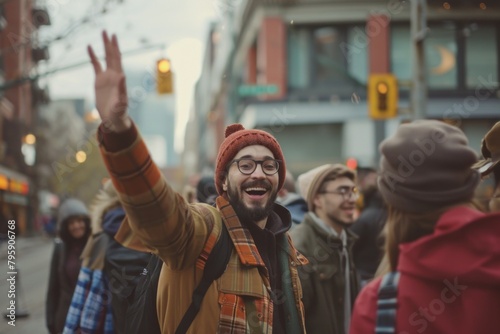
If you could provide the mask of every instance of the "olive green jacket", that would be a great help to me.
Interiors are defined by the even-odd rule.
[[[340,264],[341,259],[342,243],[341,239],[329,234],[314,222],[310,215],[306,214],[303,222],[290,232],[295,248],[308,259],[309,264],[299,267],[299,275],[303,290],[303,300],[305,311],[306,333],[337,334],[344,333],[344,307],[345,285],[345,274]],[[354,301],[359,291],[359,283],[352,256],[352,247],[357,237],[351,231],[347,230],[347,247],[349,256],[350,270],[351,306],[354,306]]]

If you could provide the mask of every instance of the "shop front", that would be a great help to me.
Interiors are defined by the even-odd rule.
[[[28,227],[29,196],[30,186],[30,181],[27,176],[0,165],[0,225],[6,225],[8,220],[15,220],[16,234],[20,235],[26,232]]]

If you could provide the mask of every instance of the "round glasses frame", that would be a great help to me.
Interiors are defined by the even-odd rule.
[[[319,193],[322,194],[336,194],[341,195],[344,201],[351,200],[357,200],[360,196],[360,194],[357,188],[349,189],[341,188],[341,190],[335,191],[323,191]]]
[[[249,158],[241,158],[239,159],[235,159],[230,162],[228,166],[234,163],[236,163],[239,171],[244,175],[250,175],[255,172],[258,165],[261,165],[262,170],[265,175],[270,176],[276,174],[279,170],[281,160],[271,159],[272,158],[261,160],[257,160]],[[270,171],[264,167],[268,164],[273,164],[275,169],[275,170]],[[247,170],[243,166],[245,163],[250,165]]]

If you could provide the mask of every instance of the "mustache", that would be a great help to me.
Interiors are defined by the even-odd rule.
[[[266,180],[252,180],[254,181],[249,181],[242,184],[242,189],[244,189],[254,187],[259,187],[269,190],[273,187],[272,186],[270,182]]]

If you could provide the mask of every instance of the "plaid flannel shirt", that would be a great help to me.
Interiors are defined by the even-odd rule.
[[[67,316],[63,334],[114,334],[114,329],[110,299],[111,295],[109,292],[107,281],[101,270],[92,270],[85,267],[81,267],[78,279]]]

